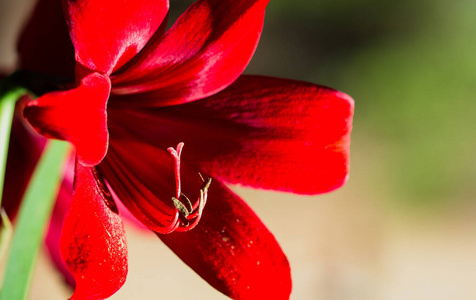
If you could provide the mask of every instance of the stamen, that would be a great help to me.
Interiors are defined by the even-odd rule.
[[[160,234],[168,234],[174,232],[180,225],[180,220],[179,222],[180,215],[179,211],[176,211],[176,212],[173,219],[171,221],[166,227],[160,228],[160,230],[159,230],[156,228],[154,228],[154,231]]]
[[[200,188],[200,200],[195,203],[192,210],[197,210],[194,214],[189,216],[189,218],[194,218],[198,215],[197,214],[202,212],[204,206],[205,206],[207,198],[208,189],[211,183],[212,178],[208,178],[205,182],[205,180],[199,172],[199,175],[203,182]],[[202,207],[200,211],[200,206]],[[196,209],[199,208],[198,210]]]
[[[180,163],[180,157],[184,143],[179,143],[177,146],[177,150],[171,147],[167,149],[174,159],[175,161],[175,168],[176,196],[171,198],[174,206],[178,215],[178,221],[177,216],[174,218],[175,224],[172,223],[167,229],[174,229],[171,231],[177,231],[182,232],[191,230],[198,224],[201,218],[204,207],[207,201],[208,189],[211,183],[211,177],[205,180],[199,172],[200,179],[203,181],[200,187],[200,195],[196,202],[193,205],[187,196],[181,192]]]
[[[211,183],[211,178],[204,180],[200,173],[199,175],[203,182],[200,189],[200,197],[196,203],[195,202],[194,209],[196,211],[190,213],[187,217],[188,220],[193,220],[193,222],[185,227],[180,227],[176,228],[176,231],[181,232],[189,231],[190,230],[197,226],[202,216],[203,209],[207,201],[208,193],[208,189]],[[198,210],[197,208],[198,205]]]

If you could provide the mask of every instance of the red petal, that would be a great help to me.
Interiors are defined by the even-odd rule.
[[[190,158],[200,165],[211,176],[230,183],[240,183],[248,186],[306,194],[313,194],[327,192],[339,187],[346,182],[349,170],[349,151],[353,109],[353,100],[343,93],[324,87],[308,83],[281,79],[252,76],[242,76],[232,85],[217,95],[192,103],[152,110],[110,110],[110,127],[125,127],[135,139],[162,149],[178,141],[184,141]]]
[[[161,149],[135,141],[135,137],[122,132],[112,131],[108,153],[102,163],[97,166],[99,173],[103,177],[120,200],[134,216],[150,229],[159,232],[163,232],[165,228],[171,224],[176,215],[176,210],[173,205],[172,198],[175,194],[174,167],[174,161],[165,149]],[[197,183],[196,188],[197,193],[201,183]],[[196,175],[198,170],[192,173]]]
[[[63,0],[65,7],[65,12],[71,36],[76,52],[76,60],[83,65],[93,70],[109,74],[132,58],[135,54],[139,52],[158,28],[168,11],[168,0],[123,0],[119,1],[109,0],[96,1],[80,0]]]
[[[77,163],[76,169],[73,199],[70,211],[65,220],[60,245],[62,255],[76,281],[76,288],[71,299],[104,299],[115,293],[124,283],[127,273],[127,250],[123,225],[119,216],[109,208],[111,199],[105,198],[104,192],[98,185],[92,168],[84,167]]]
[[[128,100],[133,98],[125,95],[141,93],[140,101],[136,105],[160,106],[195,100],[212,94],[232,83],[244,70],[256,48],[262,29],[265,8],[269,0],[224,1],[220,0],[201,0],[194,4],[180,17],[172,28],[161,39],[153,40],[122,73],[112,78],[113,93],[124,95]]]
[[[19,41],[18,48],[20,59],[20,65],[22,69],[55,75],[60,75],[74,77],[75,65],[74,52],[74,48],[68,33],[68,29],[66,23],[63,13],[61,1],[55,0],[39,0],[32,16],[24,30]]]
[[[80,86],[74,89],[62,92],[54,92],[46,94],[38,99],[28,103],[24,111],[24,115],[35,129],[42,134],[49,137],[67,140],[74,144],[76,148],[79,162],[84,165],[93,166],[99,163],[107,153],[108,141],[106,106],[110,90],[110,83],[108,77],[97,73],[93,73],[82,79]]]
[[[216,147],[209,150],[208,159],[203,161],[203,167],[214,176],[231,183],[240,183],[255,187],[307,194],[313,194],[331,191],[340,187],[347,181],[349,170],[349,152],[354,102],[348,95],[328,88],[307,83],[278,79],[251,76],[241,78],[230,89],[199,104],[188,108],[190,113],[199,115],[208,113],[210,118],[220,119],[224,122],[231,120],[237,125],[233,130],[240,128],[244,132],[237,133],[224,130],[221,134],[226,134]],[[228,152],[222,149],[231,149],[238,139],[241,148]],[[206,145],[202,143],[202,151],[206,151]],[[232,140],[228,137],[235,134]]]
[[[218,182],[214,181],[210,186],[207,204],[201,222],[193,230],[183,233],[175,233],[159,236],[179,257],[211,285],[224,294],[234,299],[288,299],[291,291],[291,279],[288,261],[274,237],[255,214],[240,198]]]

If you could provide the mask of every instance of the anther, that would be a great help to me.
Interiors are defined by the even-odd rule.
[[[179,212],[181,214],[186,217],[190,214],[190,212],[180,200],[174,197],[172,197],[172,200],[175,207]]]
[[[188,204],[188,210],[189,212],[193,211],[193,206],[190,200],[185,194],[181,193],[181,195],[182,197],[180,198],[184,198],[186,200],[186,204]]]

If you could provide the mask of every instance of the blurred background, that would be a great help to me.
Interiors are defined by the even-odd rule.
[[[350,180],[344,188],[329,194],[312,197],[257,191],[233,187],[256,211],[278,239],[291,263],[294,287],[291,299],[434,299],[476,299],[476,187],[475,132],[476,126],[476,2],[471,0],[444,1],[440,0],[399,1],[353,0],[272,0],[268,6],[261,43],[246,73],[284,77],[314,82],[344,91],[355,99],[356,106],[352,139]],[[128,226],[127,230],[130,255],[130,269],[127,283],[112,299],[228,299],[210,287],[152,235]],[[15,67],[15,39],[30,9],[32,0],[0,0],[0,69],[9,71]],[[31,299],[66,299],[70,293],[49,263],[46,254],[42,253],[33,283]],[[171,0],[171,23],[192,1]]]

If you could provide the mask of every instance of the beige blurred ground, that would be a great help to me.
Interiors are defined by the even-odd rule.
[[[377,299],[392,300],[402,299],[463,300],[476,299],[476,209],[471,200],[476,195],[465,195],[468,201],[457,201],[458,206],[440,207],[429,212],[423,211],[414,212],[389,204],[388,198],[398,198],[399,194],[391,193],[380,176],[381,161],[387,156],[377,140],[354,128],[352,149],[352,171],[348,185],[343,189],[331,194],[315,197],[305,197],[235,188],[258,213],[276,236],[290,260],[294,283],[292,299],[367,300]],[[126,285],[110,299],[227,299],[211,288],[153,236],[128,226],[127,234],[130,257],[130,270]],[[5,69],[14,66],[14,43],[21,19],[27,11],[18,9],[20,3],[31,0],[0,0],[0,68]],[[35,300],[66,299],[70,294],[49,262],[45,253],[41,254],[35,274],[30,299]]]

